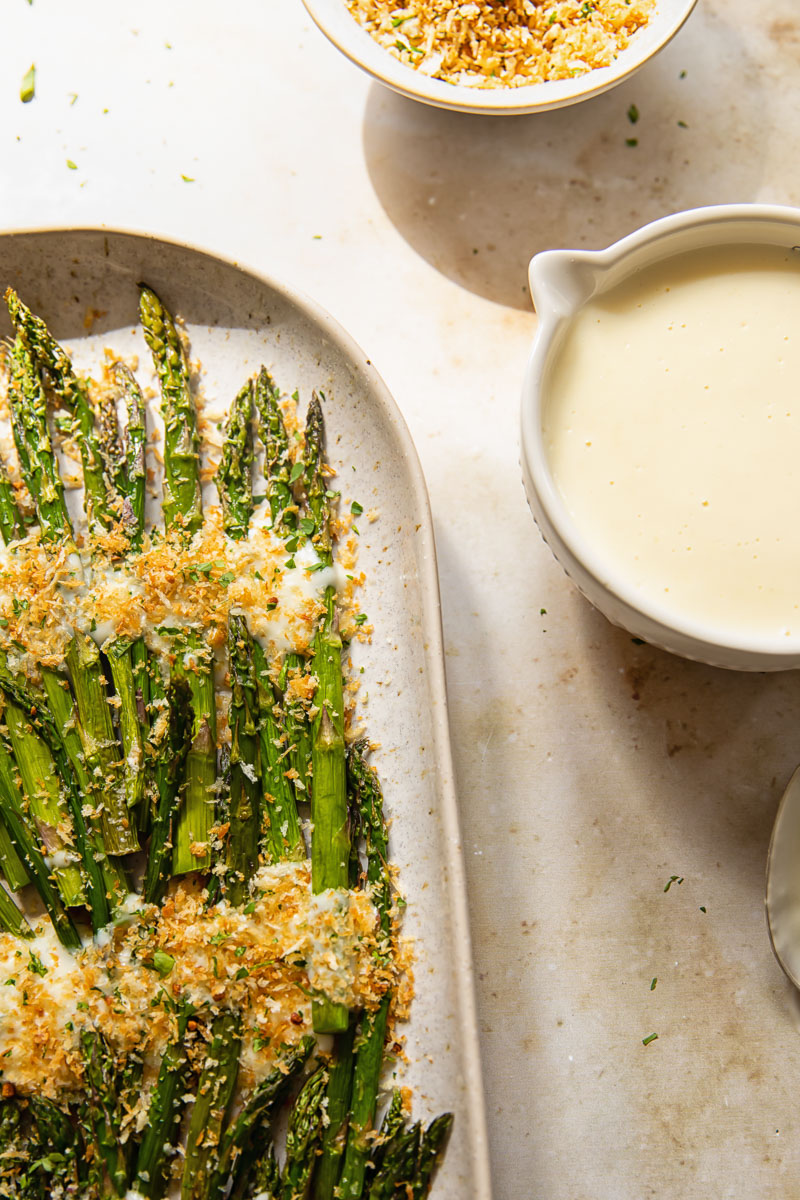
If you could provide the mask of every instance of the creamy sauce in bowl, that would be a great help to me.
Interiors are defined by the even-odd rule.
[[[583,549],[572,547],[609,589],[670,627],[710,630],[718,640],[770,642],[781,648],[800,643],[800,251],[766,245],[729,245],[684,253],[652,265],[589,300],[572,318],[551,358],[543,382],[542,437],[553,479]]]

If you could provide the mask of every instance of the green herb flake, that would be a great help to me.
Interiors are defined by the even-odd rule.
[[[20,90],[20,100],[24,103],[29,103],[35,97],[35,77],[36,71],[35,64],[32,64],[22,79]]]
[[[69,93],[70,99],[70,106],[74,106],[78,99],[79,98],[78,93]]]
[[[316,526],[315,521],[311,518],[304,518],[300,520],[299,525],[302,532],[307,536],[311,536],[315,532]]]
[[[296,482],[303,474],[304,470],[304,466],[302,462],[298,461],[293,466],[290,475],[290,485]]]
[[[684,877],[679,877],[675,875],[672,875],[667,882],[663,890],[665,893],[669,891],[673,883],[680,885],[684,881]]]
[[[547,611],[546,608],[542,607],[541,609],[540,607],[540,615],[547,615]]]
[[[190,177],[187,175],[182,173],[181,178],[184,182],[191,183],[196,181],[194,177]]]
[[[627,118],[631,124],[635,124],[638,122],[640,115],[638,108],[635,104],[631,104],[627,111]]]
[[[656,987],[657,983],[657,977],[653,977],[653,978],[650,985],[650,991],[654,991]]]
[[[359,613],[354,619],[354,623],[359,626],[365,624],[368,619],[367,615],[363,613]]]
[[[356,501],[352,501],[350,512],[355,516],[359,516],[364,512],[362,505]]]
[[[677,123],[678,127],[686,129],[688,128],[688,124],[684,121],[682,120],[678,120]]]
[[[700,911],[704,913],[708,912],[707,911],[706,906],[700,906]]]
[[[29,960],[27,968],[29,972],[43,977],[48,974],[48,970],[39,958],[33,951],[29,951]]]
[[[76,163],[72,159],[67,159],[66,162],[67,167],[71,170],[77,170],[78,168]]]
[[[227,587],[235,580],[235,572],[227,571],[219,576],[218,581],[223,587]]]
[[[625,142],[626,146],[632,148],[638,146],[638,138],[628,138]]]
[[[653,1041],[658,1039],[658,1033],[651,1033],[642,1039],[642,1044],[645,1046],[649,1045]]]
[[[175,959],[160,948],[155,951],[153,958],[153,966],[162,978],[167,978],[171,973],[175,965]]]

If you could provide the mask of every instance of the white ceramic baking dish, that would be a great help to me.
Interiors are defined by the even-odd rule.
[[[800,210],[784,207],[749,204],[704,207],[656,220],[602,251],[552,250],[535,255],[530,265],[529,282],[539,324],[524,380],[521,417],[521,465],[529,504],[543,537],[578,588],[609,620],[653,644],[682,656],[718,666],[743,670],[768,671],[800,667],[800,650],[796,640],[788,645],[785,638],[722,635],[712,621],[677,620],[655,604],[645,604],[626,576],[575,523],[554,480],[543,437],[543,382],[569,324],[587,301],[658,262],[689,251],[720,246],[762,245],[796,249],[800,241]]]
[[[416,941],[416,993],[410,1021],[398,1029],[406,1038],[407,1065],[398,1064],[397,1082],[412,1087],[414,1114],[423,1118],[448,1109],[455,1113],[452,1138],[433,1191],[437,1197],[491,1199],[461,846],[449,743],[436,559],[428,499],[415,448],[395,403],[366,357],[339,325],[310,300],[254,271],[190,247],[148,235],[99,229],[72,229],[0,234],[0,281],[15,288],[81,361],[99,362],[105,346],[148,357],[137,321],[138,281],[146,280],[186,322],[192,357],[203,363],[202,387],[206,397],[233,397],[244,379],[264,362],[285,391],[298,389],[303,407],[314,388],[325,391],[329,454],[345,499],[357,499],[364,507],[358,565],[367,575],[361,603],[376,631],[372,644],[353,646],[355,671],[363,670],[360,706],[366,730],[380,748],[371,759],[381,774],[391,829],[390,848],[408,904],[405,932]],[[0,337],[11,331],[0,315]],[[365,518],[372,508],[379,514],[373,523]]]

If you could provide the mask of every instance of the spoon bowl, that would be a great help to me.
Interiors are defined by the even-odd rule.
[[[782,969],[796,988],[800,989],[800,766],[792,776],[780,802],[774,823],[767,860],[766,899],[767,923],[773,950]]]

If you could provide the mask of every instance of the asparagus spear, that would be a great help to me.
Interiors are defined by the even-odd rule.
[[[312,889],[316,893],[332,888],[347,888],[349,884],[349,841],[344,731],[344,707],[341,654],[342,644],[338,629],[334,587],[325,590],[325,611],[314,641],[314,667],[318,682],[315,698],[317,713],[313,728],[312,766],[313,770],[312,811],[313,830],[311,850],[312,866]],[[321,404],[315,394],[309,407],[306,426],[306,493],[317,531],[314,540],[320,559],[329,564],[332,560],[330,514],[323,471],[324,459],[324,428]],[[313,1004],[313,1019],[315,1032],[343,1032],[348,1026],[347,1006],[320,999]]]
[[[108,661],[116,694],[119,700],[119,721],[123,752],[123,784],[129,824],[133,827],[133,812],[143,803],[145,788],[143,723],[142,718],[142,707],[137,701],[137,686],[134,675],[133,643],[121,638],[117,638],[104,647]]]
[[[248,896],[250,878],[258,863],[260,825],[259,750],[255,695],[255,679],[252,663],[252,645],[244,618],[230,614],[228,628],[228,655],[231,678],[230,724],[232,736],[230,758],[231,778],[228,847],[227,852],[228,894],[232,903],[241,905]]]
[[[4,931],[23,938],[29,938],[33,936],[33,932],[25,916],[8,892],[0,884],[0,926]]]
[[[322,1137],[320,1158],[314,1177],[313,1200],[333,1200],[346,1145],[354,1066],[353,1049],[357,1022],[351,1021],[347,1031],[337,1036],[334,1056],[328,1067],[328,1081],[326,1099],[327,1122]]]
[[[146,340],[151,350],[162,393],[162,414],[165,424],[163,514],[166,528],[181,527],[189,534],[196,532],[202,524],[202,501],[199,472],[197,421],[195,407],[190,388],[190,372],[185,352],[172,317],[153,290],[140,284],[140,316]]]
[[[151,681],[151,697],[156,715],[150,741],[156,797],[156,809],[151,834],[143,892],[146,903],[160,903],[172,872],[173,841],[181,795],[181,784],[191,741],[191,697],[188,684],[183,680],[173,679],[166,693],[160,674],[156,673]]]
[[[4,462],[0,459],[0,532],[6,545],[20,538],[24,537],[26,533],[25,522],[17,504],[15,491],[9,477],[7,468]]]
[[[264,827],[263,850],[266,858],[273,863],[287,859],[299,860],[305,857],[305,847],[293,792],[286,773],[288,761],[287,736],[280,726],[265,656],[260,644],[254,640],[252,644],[252,659],[256,686],[263,797],[263,814],[262,823]]]
[[[101,813],[103,838],[107,851],[114,855],[125,855],[139,851],[138,837],[127,806],[123,776],[123,766],[113,727],[98,648],[92,638],[85,635],[75,635],[69,644],[66,659],[73,687],[79,719],[79,731],[83,743],[86,765],[100,792],[102,807]]]
[[[41,673],[51,715],[76,778],[81,795],[85,799],[90,801],[93,810],[89,818],[93,854],[102,871],[108,897],[112,910],[123,899],[130,889],[124,869],[119,862],[108,857],[104,841],[101,814],[102,800],[87,771],[82,739],[79,730],[79,718],[73,699],[68,680],[53,668],[44,668]]]
[[[197,870],[208,870],[211,862],[209,843],[214,814],[214,799],[217,771],[216,736],[216,713],[211,653],[201,634],[193,630],[186,630],[175,638],[176,658],[173,667],[173,678],[185,680],[189,687],[193,714],[192,737],[186,766],[187,783],[184,801],[179,811],[173,853],[172,872],[177,875]]]
[[[95,520],[107,528],[109,524],[107,491],[104,478],[102,457],[86,382],[75,374],[69,357],[48,331],[44,322],[30,312],[10,287],[5,294],[10,315],[17,331],[15,351],[18,344],[24,344],[30,357],[29,369],[36,373],[39,368],[45,368],[57,399],[70,414],[73,424],[73,435],[79,446],[85,490],[84,505],[90,530]],[[35,499],[41,489],[37,487],[31,492]],[[44,425],[44,408],[40,422]],[[26,446],[30,453],[30,438]]]
[[[306,1036],[290,1051],[245,1100],[238,1114],[228,1124],[220,1140],[218,1160],[208,1192],[210,1200],[221,1200],[226,1196],[233,1197],[238,1189],[243,1189],[253,1166],[268,1149],[271,1141],[269,1130],[270,1124],[314,1048],[314,1038]]]
[[[146,408],[142,392],[132,372],[122,362],[116,362],[112,369],[116,380],[125,398],[127,410],[127,422],[125,434],[124,470],[121,475],[119,489],[123,496],[122,517],[123,526],[128,533],[132,549],[140,550],[144,530],[146,471],[145,451],[146,443]]]
[[[29,876],[22,861],[17,853],[11,836],[3,821],[2,809],[0,806],[0,872],[12,893],[18,891],[30,882]]]
[[[378,1087],[383,1058],[389,1007],[391,996],[386,994],[376,1011],[363,1014],[355,1046],[350,1038],[351,1070],[353,1079],[344,1157],[336,1195],[344,1200],[358,1200],[362,1193],[374,1140],[372,1132],[377,1103]],[[351,746],[347,758],[348,779],[354,823],[364,838],[367,860],[367,882],[379,915],[382,943],[379,952],[388,959],[390,951],[391,916],[391,882],[387,865],[388,837],[383,814],[383,797],[377,773],[365,763],[366,743],[362,741]],[[326,1191],[318,1190],[315,1200],[328,1200],[334,1193],[325,1173]],[[339,1055],[346,1053],[346,1046],[337,1038]]]
[[[95,933],[110,920],[110,912],[103,874],[92,846],[84,812],[85,799],[80,790],[55,721],[47,708],[25,683],[11,674],[5,654],[0,651],[0,690],[5,694],[9,709],[16,706],[25,716],[24,735],[33,738],[40,738],[48,750],[64,790],[64,797],[68,807],[75,847],[80,860],[86,888],[86,902],[90,911],[93,929]]]
[[[183,1105],[187,1070],[187,1025],[193,1014],[192,1006],[185,1001],[178,1004],[175,1036],[164,1051],[158,1076],[151,1097],[147,1123],[138,1152],[134,1177],[134,1190],[149,1200],[162,1200],[167,1191],[167,1153],[177,1138]]]
[[[446,1113],[432,1120],[423,1134],[417,1164],[416,1175],[412,1185],[412,1200],[419,1200],[428,1195],[433,1176],[442,1159],[453,1121],[452,1114]]]
[[[289,449],[289,438],[279,401],[279,391],[266,369],[262,367],[257,378],[255,389],[255,405],[258,416],[259,432],[265,448],[265,479],[273,531],[279,536],[288,536],[287,549],[290,553],[298,531],[298,514],[292,490],[293,481],[303,474],[303,463],[293,466]],[[303,658],[298,654],[292,653],[285,656],[279,680],[279,687],[284,697],[284,721],[288,740],[290,765],[296,772],[296,788],[304,799],[308,784],[308,766],[311,756],[311,743],[309,726],[302,704],[287,702],[287,687],[292,675],[303,669]]]
[[[23,333],[18,331],[10,355],[9,395],[11,408],[12,428],[24,480],[35,503],[42,539],[48,542],[63,541],[69,548],[74,548],[72,528],[64,497],[64,490],[47,423],[47,401],[30,346]]]
[[[250,424],[253,405],[253,380],[248,380],[242,387],[232,403],[226,425],[221,459],[217,472],[216,480],[223,513],[223,527],[227,535],[236,540],[246,537],[253,509],[252,486],[253,442]]]
[[[77,864],[78,856],[62,832],[71,825],[68,808],[61,795],[60,783],[48,747],[35,732],[27,714],[15,703],[7,703],[4,715],[29,810],[49,856],[55,859],[53,873],[66,907],[81,905],[85,898],[81,873]]]
[[[407,1197],[411,1194],[412,1182],[415,1178],[420,1149],[422,1129],[420,1123],[416,1122],[412,1127],[399,1130],[386,1148],[382,1166],[372,1181],[368,1195],[369,1200],[393,1200],[397,1196]]]
[[[94,1030],[83,1030],[80,1037],[86,1084],[90,1099],[87,1110],[94,1148],[98,1158],[104,1165],[116,1195],[124,1196],[129,1182],[130,1166],[128,1150],[121,1140],[123,1105],[130,1084],[119,1069],[107,1041]],[[140,1075],[138,1068],[134,1074]]]
[[[214,1019],[212,1027],[212,1040],[199,1082],[187,1134],[185,1159],[181,1187],[181,1200],[208,1200],[209,1189],[218,1160],[221,1131],[232,1100],[238,1074],[241,1045],[241,1017],[239,1013],[224,1012]]]
[[[23,809],[24,802],[16,782],[16,772],[14,763],[4,742],[0,738],[0,805],[5,823],[17,852],[25,866],[36,889],[49,915],[58,938],[65,947],[72,950],[80,949],[82,945],[80,935],[69,917],[59,893],[51,877],[51,872],[42,855],[36,839],[27,822]]]
[[[279,403],[280,393],[268,371],[262,366],[255,381],[254,402],[258,420],[259,435],[265,448],[265,479],[273,529],[279,536],[295,530],[297,523],[297,512],[292,493],[292,464],[289,449],[289,438]]]
[[[299,1094],[290,1112],[286,1141],[286,1158],[282,1178],[282,1200],[308,1200],[321,1130],[321,1120],[327,1073],[324,1065],[309,1077]]]
[[[144,284],[140,286],[140,317],[160,383],[162,399],[161,410],[165,425],[164,474],[162,509],[166,529],[181,528],[188,537],[199,529],[203,521],[198,448],[197,417],[190,386],[190,374],[185,352],[171,315],[151,288]],[[212,795],[216,782],[216,720],[213,681],[207,648],[199,635],[190,630],[182,636],[176,661],[176,676],[187,679],[191,690],[194,715],[193,741],[187,764],[188,782],[185,803],[179,814],[172,869],[175,874],[208,869],[211,859],[207,848],[212,821]],[[187,668],[187,656],[193,660]]]
[[[104,475],[104,498],[106,511],[104,515],[104,524],[122,520],[122,497],[126,482],[126,462],[118,424],[116,396],[107,391],[103,391],[94,399],[93,410],[97,444]]]

